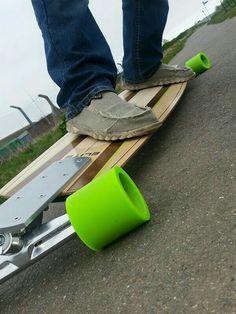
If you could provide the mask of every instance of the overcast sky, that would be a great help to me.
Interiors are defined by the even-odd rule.
[[[47,94],[55,102],[58,87],[52,82],[47,73],[42,40],[33,12],[30,0],[15,0],[10,2],[5,1],[1,3],[0,20],[0,36],[1,40],[0,53],[1,70],[0,79],[0,138],[4,137],[10,133],[26,125],[26,121],[20,113],[16,110],[9,108],[10,105],[15,105],[23,107],[31,119],[35,121],[51,111],[46,101],[36,98],[39,93]],[[90,7],[112,50],[113,55],[116,62],[122,62],[122,23],[121,0],[90,0]],[[200,19],[204,17],[202,12],[203,8],[201,0],[169,0],[170,9],[168,21],[164,35],[164,38],[171,39]],[[208,9],[211,13],[217,4],[219,4],[220,0],[209,0]]]

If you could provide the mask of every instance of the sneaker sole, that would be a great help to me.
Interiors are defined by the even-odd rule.
[[[122,88],[125,89],[132,91],[136,91],[138,90],[145,89],[157,86],[162,86],[174,84],[183,83],[188,81],[192,79],[196,76],[195,72],[191,77],[187,78],[183,78],[181,77],[165,80],[164,80],[157,82],[151,82],[147,84],[148,83],[133,84],[135,85],[129,86],[131,85],[122,84]]]
[[[120,133],[106,134],[108,133],[102,134],[94,133],[94,131],[84,130],[85,131],[80,130],[75,127],[71,126],[68,127],[68,132],[78,135],[86,135],[98,140],[107,141],[113,141],[129,139],[134,137],[138,137],[150,134],[156,131],[162,124],[161,122],[157,122],[150,125],[145,128],[145,127],[130,131],[127,131]]]

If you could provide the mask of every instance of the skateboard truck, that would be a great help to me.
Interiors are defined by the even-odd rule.
[[[9,278],[38,260],[66,242],[75,234],[75,232],[69,221],[67,214],[61,216],[53,219],[47,223],[43,223],[43,213],[48,207],[48,206],[59,194],[84,168],[91,160],[87,157],[69,157],[61,161],[57,161],[52,164],[0,206],[0,284]]]
[[[67,213],[48,222],[43,222],[43,215],[48,206],[57,196],[79,173],[89,161],[89,157],[81,157],[77,158],[68,158],[53,164],[0,206],[0,283],[1,283],[49,253],[69,240],[76,233],[84,243],[92,250],[99,251],[114,241],[151,219],[148,207],[142,195],[136,185],[124,170],[116,166],[96,178],[82,188],[71,195],[66,200],[66,209]]]

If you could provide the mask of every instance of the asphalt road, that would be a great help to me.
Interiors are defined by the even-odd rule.
[[[175,59],[173,63],[181,63],[200,50],[204,50],[213,61],[213,68],[190,83],[187,91],[179,105],[163,127],[128,165],[126,169],[140,187],[150,207],[152,214],[152,221],[100,253],[95,253],[86,248],[79,240],[75,239],[7,282],[0,286],[0,313],[41,313],[94,313],[98,314],[139,313],[151,314],[160,313],[202,313],[217,313],[221,314],[236,313],[236,174],[236,68],[235,64],[236,52],[236,41],[235,37],[236,19],[224,23],[200,29],[190,38],[185,48]]]

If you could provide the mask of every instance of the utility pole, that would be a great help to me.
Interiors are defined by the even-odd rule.
[[[32,127],[34,124],[32,121],[21,107],[11,105],[10,107],[16,109],[20,111],[24,117]]]
[[[208,3],[208,0],[203,0],[202,3],[208,15],[210,15],[210,13],[207,8],[206,4]]]

